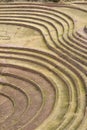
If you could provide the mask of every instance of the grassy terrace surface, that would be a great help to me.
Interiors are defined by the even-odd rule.
[[[18,3],[14,3],[6,4],[4,3],[0,4],[0,130],[86,130],[87,128],[87,72],[87,33],[84,32],[85,24],[87,27],[87,2],[74,2],[66,4],[54,4]]]

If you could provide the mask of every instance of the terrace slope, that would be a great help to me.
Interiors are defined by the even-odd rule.
[[[0,67],[0,130],[87,130],[87,35],[85,31],[84,33],[84,28],[87,24],[87,11],[86,9],[87,3],[83,1],[83,4],[78,3],[66,4],[54,4],[48,3],[40,4],[23,2],[25,3],[16,2],[18,3],[4,3],[0,4]]]

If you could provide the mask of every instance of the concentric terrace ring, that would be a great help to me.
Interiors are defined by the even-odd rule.
[[[79,15],[79,11],[84,15],[82,16],[87,16],[87,10],[80,7],[74,6],[74,3],[70,5],[57,5],[47,4],[17,3],[13,3],[9,4],[0,4],[0,25],[10,27],[17,27],[31,29],[37,32],[43,42],[36,47],[33,45],[33,41],[30,43],[25,44],[16,44],[16,45],[9,40],[8,44],[4,43],[6,41],[3,41],[3,45],[0,40],[0,104],[0,130],[87,130],[87,116],[86,103],[87,99],[86,95],[87,79],[87,39],[79,32],[80,24],[84,24],[86,22],[81,21],[81,23],[78,20],[80,16]],[[77,19],[75,19],[71,12],[68,15],[67,11],[71,11],[73,12],[77,10]],[[79,25],[75,22],[77,21]],[[31,44],[31,46],[27,45]]]

